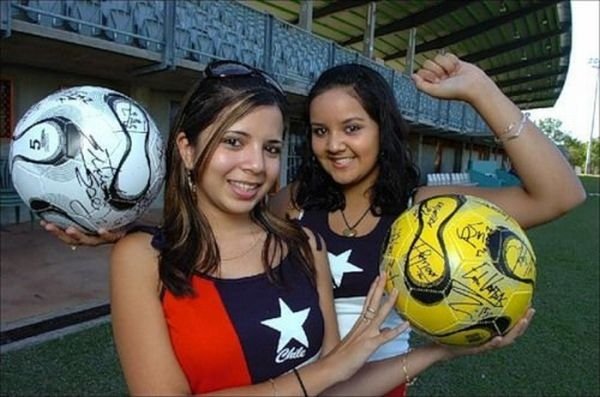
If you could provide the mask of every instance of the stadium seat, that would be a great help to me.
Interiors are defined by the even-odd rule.
[[[475,186],[479,184],[470,178],[470,173],[465,172],[463,173],[431,173],[427,175],[427,186],[450,185]]]
[[[400,89],[396,90],[396,94],[401,95],[401,97],[397,99],[404,116],[410,119],[414,119],[416,112],[418,96],[417,90],[416,88],[408,76],[404,75],[400,75],[396,74],[396,84],[399,84]]]
[[[164,7],[164,3],[138,1],[135,3],[133,10],[133,27],[136,34],[149,38],[150,40],[146,40],[142,38],[138,38],[136,39],[140,47],[158,52],[162,51],[164,44],[164,22],[163,17],[164,13],[164,9],[155,9],[159,6]]]
[[[130,3],[129,1],[118,1],[104,2],[101,2],[101,11],[107,27],[104,31],[107,38],[121,44],[131,44],[133,40],[133,18],[131,14]]]
[[[67,16],[74,19],[100,26],[102,25],[102,14],[100,4],[100,2],[96,1],[92,2],[76,0],[65,0],[65,11]],[[72,21],[68,21],[66,26],[72,30],[78,33],[89,36],[98,36],[102,30],[97,26],[92,26],[82,23]]]
[[[519,177],[516,175],[503,169],[500,169],[496,170],[496,176],[501,182],[503,187],[504,186],[517,186],[521,185],[521,181]]]
[[[26,14],[31,20],[43,26],[58,27],[62,26],[65,19],[48,15],[46,13],[56,14],[62,16],[66,15],[63,1],[53,0],[55,1],[43,0],[30,0],[27,4],[28,7],[40,11],[27,11]]]
[[[456,132],[461,131],[463,118],[464,103],[459,101],[449,101],[448,108],[448,121],[447,125],[448,129]]]
[[[469,171],[470,181],[477,183],[478,186],[487,187],[498,187],[502,186],[502,182],[497,178],[496,179],[495,173],[490,174],[490,173],[486,174],[472,169]]]
[[[480,173],[485,174],[489,176],[495,176],[496,170],[500,168],[497,162],[492,160],[472,160],[469,168]]]
[[[188,9],[193,13],[193,9],[189,9],[192,7],[184,7],[181,3],[177,3],[175,21],[175,50],[176,56],[184,58],[191,58],[190,51],[193,47],[192,38],[192,19]],[[183,3],[187,6],[190,3]]]
[[[417,96],[418,100],[418,121],[424,124],[432,125],[432,126],[436,125],[438,116],[438,106],[439,100],[420,91]]]

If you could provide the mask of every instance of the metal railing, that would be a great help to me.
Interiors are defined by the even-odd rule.
[[[234,59],[259,67],[275,75],[288,90],[300,94],[306,94],[310,86],[322,71],[337,64],[353,62],[367,65],[379,71],[393,87],[397,101],[406,119],[413,123],[448,132],[480,136],[489,135],[489,129],[478,114],[467,103],[438,100],[418,91],[409,76],[380,64],[334,42],[320,38],[302,29],[250,8],[238,2],[213,0],[11,0],[0,2],[0,37],[9,37],[12,33],[14,19],[25,22],[96,38],[120,45],[136,47],[161,56],[162,61],[137,72],[144,73],[176,67],[183,60],[205,64],[215,59]]]

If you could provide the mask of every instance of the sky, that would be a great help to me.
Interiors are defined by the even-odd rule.
[[[562,130],[583,142],[589,142],[592,126],[592,117],[595,112],[593,138],[598,138],[600,129],[600,100],[597,99],[596,106],[593,110],[594,95],[598,95],[598,89],[596,83],[599,77],[600,69],[593,68],[589,63],[589,58],[599,58],[600,36],[600,0],[571,0],[572,24],[572,36],[570,62],[565,84],[561,93],[553,108],[539,109],[530,110],[530,118],[535,121],[549,117],[562,121]]]

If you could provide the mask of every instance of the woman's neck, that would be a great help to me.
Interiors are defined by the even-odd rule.
[[[204,213],[208,221],[215,237],[218,241],[223,238],[228,240],[233,237],[250,233],[257,231],[257,226],[254,220],[251,219],[250,213],[240,214],[233,214],[217,213],[206,211]]]
[[[361,185],[355,186],[349,186],[344,188],[343,192],[345,200],[345,209],[350,211],[354,209],[363,209],[371,205],[370,198],[369,189]]]
[[[371,205],[371,190],[375,183],[379,172],[378,168],[375,168],[361,180],[356,183],[342,186],[342,190],[345,198],[346,206],[346,210],[361,210]]]
[[[231,214],[227,214],[219,212],[218,214],[205,214],[212,230],[216,242],[219,249],[221,262],[212,276],[219,278],[229,279],[233,279],[250,276],[264,272],[264,270],[261,259],[261,254],[266,235],[264,230],[251,218],[249,213],[237,215]]]

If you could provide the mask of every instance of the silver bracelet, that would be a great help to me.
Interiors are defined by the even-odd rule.
[[[526,112],[522,114],[522,117],[515,131],[515,123],[512,123],[507,126],[502,133],[495,137],[494,139],[496,143],[504,143],[511,140],[518,138],[521,134],[523,130],[525,124],[529,119],[529,113]]]

